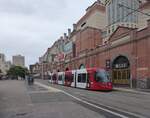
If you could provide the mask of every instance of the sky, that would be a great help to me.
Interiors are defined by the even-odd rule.
[[[67,28],[72,28],[72,24],[77,22],[85,13],[85,9],[96,1],[97,0],[0,0],[0,53],[4,53],[5,55],[7,60],[12,60],[12,56],[15,55],[21,54],[21,55],[25,56],[26,67],[27,66],[38,62],[38,58],[44,54],[48,47],[52,46],[53,43],[61,36],[63,36],[63,33],[67,33]]]

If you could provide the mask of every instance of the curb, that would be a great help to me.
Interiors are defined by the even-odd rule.
[[[142,94],[150,95],[150,92],[146,92],[132,89],[119,88],[115,88],[114,86],[113,90],[115,90],[120,91],[133,93]]]

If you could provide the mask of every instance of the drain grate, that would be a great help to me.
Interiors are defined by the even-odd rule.
[[[29,113],[17,113],[16,116],[24,116],[28,114]]]

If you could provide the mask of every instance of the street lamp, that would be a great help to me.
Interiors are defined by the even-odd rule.
[[[44,78],[44,72],[43,74],[44,68],[43,67],[44,59],[42,57],[42,81]]]

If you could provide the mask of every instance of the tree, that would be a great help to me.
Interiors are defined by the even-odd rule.
[[[13,79],[17,79],[18,77],[25,78],[26,75],[28,75],[28,70],[29,69],[18,66],[13,66],[8,70],[7,75]]]

